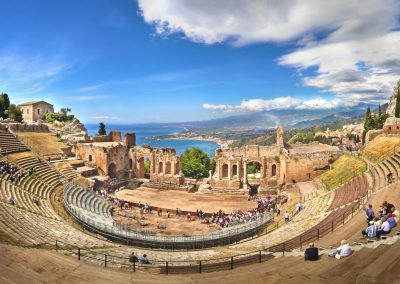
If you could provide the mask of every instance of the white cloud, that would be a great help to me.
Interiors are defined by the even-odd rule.
[[[278,59],[278,64],[295,68],[301,74],[306,74],[302,81],[303,86],[319,88],[322,93],[332,93],[336,95],[335,101],[345,105],[361,102],[385,102],[390,94],[394,84],[400,77],[400,35],[399,26],[400,0],[338,0],[332,1],[310,0],[219,0],[187,1],[183,0],[169,1],[157,0],[151,1],[139,0],[139,7],[145,21],[154,25],[158,34],[167,35],[174,33],[182,34],[190,40],[207,44],[230,42],[237,46],[259,42],[289,42],[293,44],[292,51]],[[249,104],[249,109],[259,108],[264,109],[279,105],[282,98],[272,100],[249,100],[241,108],[245,109]],[[221,105],[221,111],[234,111],[227,105]],[[296,99],[290,98],[288,105]],[[316,100],[316,105],[323,102]]]
[[[99,116],[95,116],[91,117],[94,119],[101,120],[120,120],[120,118],[119,117],[104,115],[100,115]]]
[[[365,0],[361,2],[357,0],[338,0],[332,1],[310,0],[226,0],[208,0],[196,1],[176,0],[172,1],[156,0],[151,1],[139,0],[139,7],[146,22],[154,24],[158,34],[182,33],[188,38],[197,42],[203,42],[209,44],[222,42],[231,39],[238,44],[244,44],[256,42],[277,41],[285,41],[301,37],[310,32],[331,29],[344,26],[343,34],[366,29],[360,25],[365,21],[358,22],[357,19],[362,18],[373,19],[378,16],[372,23],[369,29],[378,29],[382,26],[386,26],[386,22],[393,20],[393,11],[396,1],[392,0]],[[340,31],[337,36],[342,36]]]
[[[9,92],[20,92],[26,94],[32,94],[41,92],[51,85],[66,71],[71,67],[70,64],[65,63],[60,59],[56,57],[50,58],[40,55],[32,57],[24,57],[14,53],[4,53],[0,55],[0,85]]]
[[[312,99],[300,99],[289,96],[287,97],[280,97],[272,99],[254,99],[246,100],[242,101],[240,105],[212,104],[203,104],[203,108],[208,110],[212,110],[218,112],[223,112],[227,113],[236,111],[238,112],[242,111],[253,112],[274,110],[293,109],[329,109],[338,107],[342,105],[341,101],[337,99],[314,98]]]

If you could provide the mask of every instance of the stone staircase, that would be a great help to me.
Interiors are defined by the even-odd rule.
[[[3,155],[7,155],[13,153],[21,152],[25,151],[29,151],[28,147],[24,144],[16,137],[11,133],[7,131],[0,130],[0,153]]]
[[[55,168],[54,168],[41,159],[30,156],[31,157],[25,157],[17,160],[16,162],[18,166],[26,170],[32,169],[35,176],[42,181],[52,187],[55,187],[60,185],[66,181]]]

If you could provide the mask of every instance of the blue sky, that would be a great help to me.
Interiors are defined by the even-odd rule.
[[[43,0],[15,0],[0,2],[0,41],[0,91],[7,92],[15,103],[39,99],[44,99],[54,104],[56,108],[69,107],[83,122],[132,123],[201,120],[252,111],[292,108],[328,108],[365,102],[378,103],[386,100],[400,72],[400,51],[394,47],[400,43],[398,28],[399,4],[395,1],[365,1],[364,7],[359,8],[356,1],[337,1],[333,4],[322,1],[253,1],[190,1],[75,0],[65,1]]]

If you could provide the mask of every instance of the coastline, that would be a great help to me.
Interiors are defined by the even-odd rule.
[[[181,133],[157,136],[153,136],[149,137],[152,139],[161,140],[171,139],[172,140],[187,140],[202,141],[206,141],[213,142],[219,145],[221,149],[226,149],[232,141],[228,140],[224,140],[220,138],[211,136],[207,136],[205,137],[201,135],[192,135],[195,133],[190,132],[190,135],[185,135]]]

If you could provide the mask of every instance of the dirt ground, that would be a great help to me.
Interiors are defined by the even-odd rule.
[[[162,216],[158,216],[157,212],[153,211],[150,213],[146,213],[141,214],[139,208],[136,207],[128,210],[121,210],[117,207],[113,218],[119,223],[126,224],[131,228],[135,230],[140,229],[158,235],[199,235],[220,230],[219,226],[215,224],[202,224],[201,221],[194,217],[192,221],[188,221],[185,216],[180,216],[175,215],[175,211],[171,213],[170,218],[166,218],[165,210]],[[142,220],[142,215],[145,225],[141,225],[140,221]],[[123,216],[119,213],[125,213],[126,217]]]
[[[189,193],[184,191],[172,190],[162,190],[146,188],[140,188],[133,190],[122,190],[116,193],[117,198],[131,202],[140,202],[148,204],[155,207],[159,207],[172,210],[170,211],[175,212],[176,208],[180,208],[183,211],[189,211],[194,212],[197,210],[202,210],[203,212],[210,213],[216,212],[220,209],[228,213],[238,210],[248,211],[253,209],[258,206],[256,202],[247,200],[247,196],[241,195],[233,195],[201,194]]]
[[[25,132],[18,132],[17,134],[18,138],[22,140],[26,144],[35,152],[42,154],[60,154],[63,152],[59,149],[65,146],[54,133],[47,133]]]

